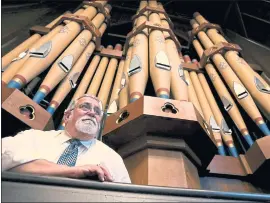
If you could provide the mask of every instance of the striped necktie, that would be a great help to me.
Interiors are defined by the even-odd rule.
[[[78,154],[78,149],[81,144],[81,142],[77,139],[73,139],[69,141],[70,143],[70,144],[65,150],[60,157],[57,163],[57,164],[71,166],[75,166],[77,160]]]

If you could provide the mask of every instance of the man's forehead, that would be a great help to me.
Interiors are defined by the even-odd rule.
[[[87,102],[88,103],[93,103],[98,105],[99,103],[97,100],[91,97],[84,97],[80,98],[77,102],[79,104]]]

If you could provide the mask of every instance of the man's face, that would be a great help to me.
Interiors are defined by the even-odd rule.
[[[68,122],[70,125],[75,126],[76,130],[82,133],[88,134],[91,135],[97,135],[98,132],[100,128],[100,124],[102,117],[102,112],[99,105],[98,101],[92,98],[88,97],[84,97],[80,99],[79,100],[69,118]]]

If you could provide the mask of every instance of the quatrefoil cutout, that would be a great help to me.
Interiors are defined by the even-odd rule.
[[[27,105],[25,106],[21,106],[19,109],[20,113],[24,116],[28,118],[30,120],[34,120],[35,118],[35,111],[34,107],[30,106],[32,105]]]
[[[168,103],[168,102],[164,104],[165,105],[161,107],[161,108],[163,112],[176,114],[178,111],[178,110],[172,103]]]

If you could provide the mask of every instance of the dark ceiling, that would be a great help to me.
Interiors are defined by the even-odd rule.
[[[220,24],[224,30],[226,28],[236,32],[245,37],[250,38],[270,47],[270,1],[261,0],[255,1],[205,1],[201,0],[197,1],[171,0],[161,0],[167,12],[170,16],[175,25],[175,31],[178,36],[185,35],[187,31],[191,29],[189,22],[194,12],[198,11],[199,12],[212,23]],[[117,26],[118,30],[125,23],[131,22],[130,18],[136,11],[140,1],[111,1],[113,8],[113,26]],[[131,30],[131,23],[129,27]]]

